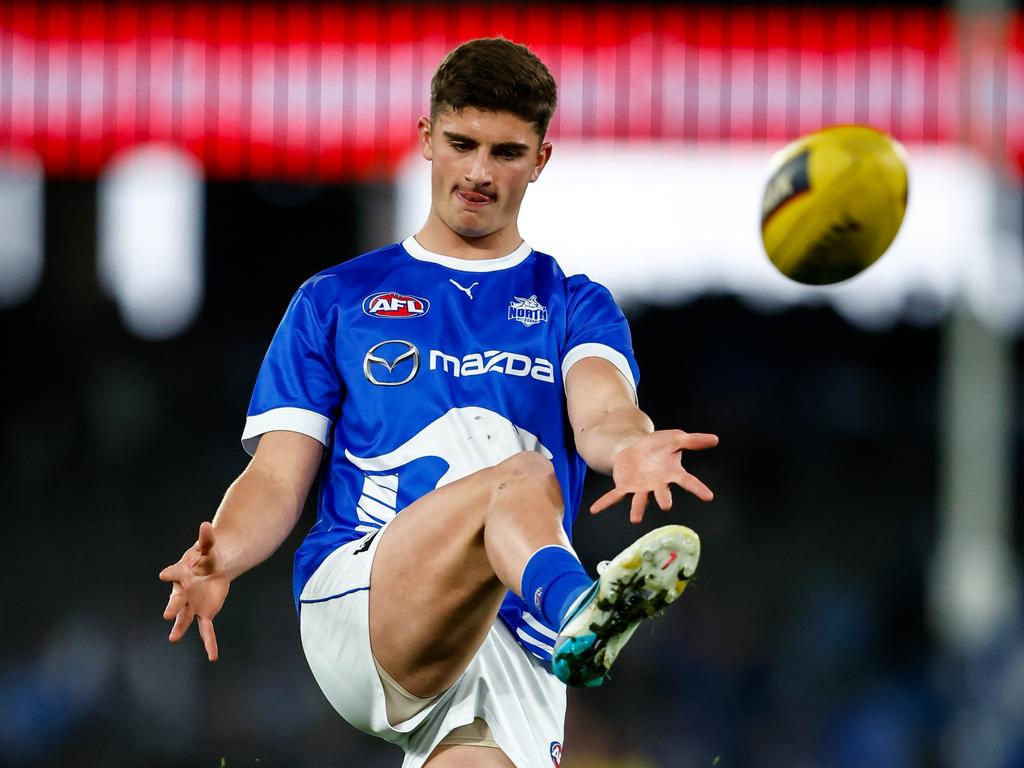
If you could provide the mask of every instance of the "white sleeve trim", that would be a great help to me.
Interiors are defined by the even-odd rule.
[[[247,417],[241,440],[243,448],[250,456],[254,455],[261,436],[269,431],[289,431],[307,435],[327,446],[331,425],[331,420],[318,413],[297,407],[282,407],[269,410],[263,413]]]
[[[616,367],[628,383],[633,393],[634,402],[638,402],[635,383],[632,371],[626,358],[623,354],[607,345],[598,343],[583,343],[574,347],[566,353],[562,360],[561,367],[563,386],[569,371],[574,364],[587,357],[599,357],[607,360]]]

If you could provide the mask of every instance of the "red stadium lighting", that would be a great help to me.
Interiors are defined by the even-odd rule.
[[[525,14],[512,4],[462,9],[458,23],[420,34],[425,18],[445,15],[441,6],[294,3],[45,4],[18,2],[0,7],[0,147],[31,149],[43,158],[50,175],[94,176],[111,153],[139,142],[160,141],[186,148],[214,178],[375,179],[393,172],[400,157],[415,144],[414,120],[424,112],[429,73],[448,49],[463,39],[499,33],[530,44],[551,66],[562,91],[551,134],[559,138],[784,142],[813,129],[838,122],[868,123],[908,143],[968,141],[983,151],[1003,156],[1019,172],[1024,162],[1024,23],[1019,13],[1005,26],[981,17],[959,31],[950,13],[918,9],[720,9],[703,7],[542,5]],[[970,35],[973,89],[967,115],[962,115],[960,32]]]

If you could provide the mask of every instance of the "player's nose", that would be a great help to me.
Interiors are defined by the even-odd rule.
[[[473,155],[471,166],[465,176],[466,180],[475,185],[485,185],[490,183],[492,179],[491,171],[488,159],[488,154],[482,150]]]

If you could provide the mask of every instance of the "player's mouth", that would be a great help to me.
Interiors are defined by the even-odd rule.
[[[464,190],[456,188],[456,195],[462,202],[471,207],[479,207],[487,205],[493,202],[495,197],[471,190]]]

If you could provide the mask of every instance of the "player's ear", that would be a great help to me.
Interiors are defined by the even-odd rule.
[[[540,146],[537,156],[534,169],[530,179],[530,183],[536,181],[549,160],[552,152],[552,146],[551,142],[543,142]]]
[[[423,116],[418,119],[417,127],[420,143],[421,154],[428,161],[432,160],[432,148],[431,144],[432,128],[430,118]]]

